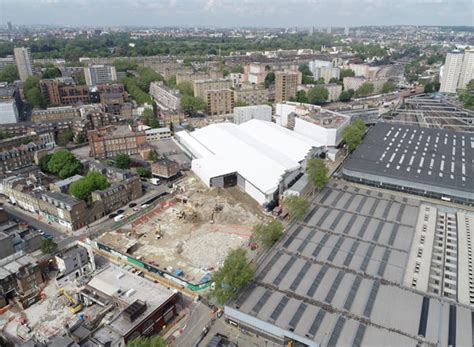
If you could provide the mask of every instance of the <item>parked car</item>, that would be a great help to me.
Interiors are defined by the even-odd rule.
[[[126,215],[120,214],[114,217],[114,221],[117,222],[122,220],[126,217],[124,216]]]
[[[116,217],[118,215],[116,213],[112,213],[108,215],[108,218],[111,219]]]
[[[138,205],[135,203],[130,203],[129,206],[129,208],[133,208],[134,207]]]
[[[115,212],[118,214],[123,214],[125,211],[122,209],[120,209]]]

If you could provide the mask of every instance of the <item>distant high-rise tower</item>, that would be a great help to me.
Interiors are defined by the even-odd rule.
[[[84,68],[85,79],[87,85],[91,86],[109,83],[117,80],[116,70],[114,66],[104,65],[90,65]]]
[[[29,77],[35,75],[35,69],[34,67],[30,49],[23,47],[15,47],[14,50],[14,54],[17,67],[19,75],[21,81],[25,81]]]
[[[332,30],[332,28],[330,27],[327,28],[327,33],[330,34],[331,34]]]
[[[310,27],[309,31],[309,35],[313,35],[314,33],[314,27]]]
[[[460,76],[458,84],[458,88],[463,89],[465,89],[470,80],[474,79],[474,49],[470,49],[472,50],[466,50],[464,54],[463,61],[461,68]]]
[[[345,28],[344,32],[346,36],[349,36],[350,30],[350,28],[349,27],[345,27]]]
[[[462,88],[465,80],[469,81],[469,79],[472,75],[473,62],[472,61],[472,54],[466,54],[467,60],[465,64],[464,62],[465,54],[457,50],[456,50],[447,54],[444,66],[442,75],[441,80],[440,92],[449,93],[456,93],[457,88]]]
[[[10,21],[7,22],[8,31],[11,32],[12,32],[13,28],[13,27]]]

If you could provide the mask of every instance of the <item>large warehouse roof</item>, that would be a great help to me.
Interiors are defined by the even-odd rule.
[[[298,168],[299,164],[307,155],[312,147],[321,147],[321,144],[287,129],[270,122],[254,120],[238,125],[227,123],[213,124],[190,133],[184,132],[177,132],[178,141],[196,158],[193,162],[193,167],[202,170],[201,178],[208,179],[232,172],[237,172],[262,192],[267,193],[275,191],[284,172]]]
[[[422,128],[397,124],[378,123],[367,135],[362,145],[352,154],[351,159],[344,165],[344,175],[365,179],[375,177],[377,182],[380,182],[452,196],[457,196],[467,199],[474,194],[474,176],[473,165],[474,134],[438,129]]]
[[[281,239],[259,262],[255,277],[246,288],[240,292],[236,300],[225,305],[225,313],[228,318],[259,333],[264,332],[281,340],[293,339],[311,347],[326,346],[445,346],[449,345],[473,346],[474,313],[470,307],[431,293],[424,293],[402,284],[416,226],[421,201],[404,194],[393,195],[385,192],[357,187],[341,181],[327,185],[312,202],[311,209],[302,221],[292,224]]]

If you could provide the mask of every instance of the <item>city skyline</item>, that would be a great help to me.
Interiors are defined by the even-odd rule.
[[[294,0],[290,1],[250,0],[233,1],[229,0],[166,0],[156,1],[140,0],[132,2],[121,0],[108,1],[74,0],[21,0],[17,1],[5,0],[0,3],[0,9],[3,14],[0,19],[0,24],[6,25],[8,21],[20,25],[44,24],[70,26],[184,26],[232,27],[245,26],[261,27],[314,26],[319,27],[326,26],[397,25],[423,25],[458,26],[463,25],[472,26],[474,22],[474,6],[470,0],[403,0],[399,1],[369,0]]]

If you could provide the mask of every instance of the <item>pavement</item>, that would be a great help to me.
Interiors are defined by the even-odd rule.
[[[209,325],[211,321],[211,317],[209,315],[210,308],[203,303],[199,302],[197,303],[193,303],[194,306],[191,311],[188,318],[186,318],[185,326],[183,328],[182,332],[176,339],[172,344],[172,346],[193,346],[193,344],[198,338],[202,332],[205,327]],[[204,343],[200,345],[205,346]]]

